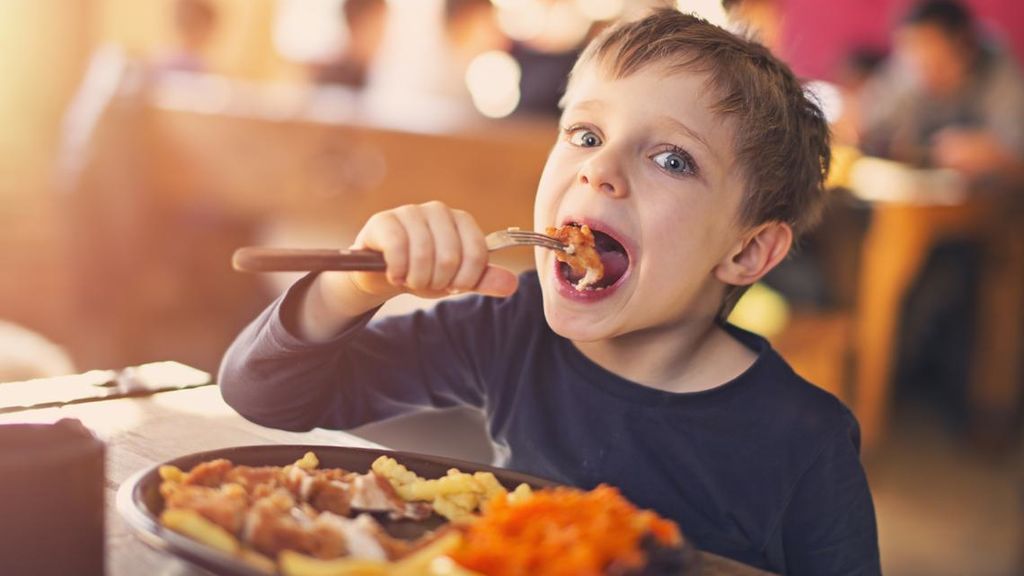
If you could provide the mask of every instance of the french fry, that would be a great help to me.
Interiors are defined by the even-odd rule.
[[[230,554],[235,554],[239,552],[240,544],[238,540],[226,530],[192,510],[184,509],[166,509],[160,516],[161,524],[170,529],[220,551]]]
[[[529,485],[521,482],[508,496],[508,501],[513,504],[525,501],[532,496],[533,492]]]
[[[168,465],[164,465],[159,467],[158,471],[159,475],[163,481],[174,483],[181,483],[185,476],[185,472],[176,466]]]
[[[243,547],[240,552],[240,557],[243,562],[261,572],[271,575],[275,574],[277,570],[277,565],[274,560],[256,551]]]
[[[477,483],[471,475],[463,473],[445,476],[437,479],[425,480],[402,486],[396,487],[396,490],[404,500],[430,501],[440,495],[449,495],[470,492],[483,494],[484,488]]]
[[[430,569],[432,563],[438,558],[447,554],[456,548],[461,541],[461,535],[455,531],[442,536],[428,545],[393,564],[388,576],[423,576],[431,574]]]
[[[464,492],[443,496],[461,508],[471,511],[476,509],[480,500],[480,494],[472,492]]]
[[[310,451],[304,454],[303,457],[298,460],[294,463],[294,466],[308,471],[315,470],[319,465],[319,461],[314,452]]]
[[[491,472],[477,472],[472,475],[474,479],[483,489],[483,501],[486,502],[492,499],[499,494],[504,494],[508,492],[504,487]]]
[[[399,463],[395,459],[385,456],[380,456],[371,464],[371,469],[378,474],[388,479],[391,484],[397,489],[398,487],[424,481],[425,480]]]
[[[322,560],[289,550],[285,550],[280,553],[278,557],[281,573],[285,576],[387,576],[389,572],[387,563],[373,560],[342,558],[343,559]]]
[[[440,515],[453,522],[460,522],[468,519],[472,517],[475,506],[475,502],[470,506],[453,499],[463,494],[457,494],[450,496],[438,495],[432,502],[432,506],[435,512]]]

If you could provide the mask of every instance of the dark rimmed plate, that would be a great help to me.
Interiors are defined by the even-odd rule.
[[[362,473],[368,471],[373,461],[382,455],[390,456],[422,477],[435,478],[443,476],[453,467],[466,472],[492,471],[501,483],[511,490],[520,483],[526,483],[535,488],[552,486],[556,483],[541,478],[479,464],[429,455],[349,447],[306,445],[256,445],[221,449],[191,454],[151,466],[132,475],[118,489],[116,500],[117,510],[126,522],[146,544],[175,555],[220,575],[227,576],[267,576],[261,572],[232,557],[163,527],[158,519],[163,509],[163,500],[159,493],[160,478],[158,470],[161,465],[173,465],[187,471],[198,463],[224,457],[237,465],[260,466],[280,466],[293,463],[309,450],[315,452],[322,468],[339,468]],[[378,518],[391,533],[400,537],[413,538],[439,525],[441,520],[435,518],[421,523],[406,521],[393,522],[385,518]]]

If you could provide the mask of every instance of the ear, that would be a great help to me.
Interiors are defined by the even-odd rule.
[[[783,260],[788,253],[793,241],[793,232],[789,225],[782,222],[770,222],[761,225],[745,236],[714,269],[715,278],[728,285],[744,286],[754,284]]]

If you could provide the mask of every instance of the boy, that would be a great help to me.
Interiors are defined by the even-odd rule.
[[[874,574],[879,572],[874,514],[868,486],[858,458],[858,429],[852,414],[833,397],[798,378],[763,339],[719,321],[741,291],[778,263],[816,214],[829,155],[827,125],[790,72],[763,48],[682,13],[665,9],[639,21],[618,26],[597,38],[579,59],[565,96],[561,135],[550,154],[535,197],[535,228],[585,224],[594,230],[606,275],[598,284],[579,291],[552,251],[537,249],[537,271],[521,277],[487,264],[483,235],[469,215],[433,202],[374,214],[357,237],[356,246],[382,251],[388,264],[386,274],[324,273],[303,279],[250,326],[228,352],[220,377],[224,398],[249,420],[286,429],[346,428],[421,408],[467,404],[485,411],[500,465],[584,487],[609,482],[637,504],[673,518],[697,547],[786,574]],[[377,306],[400,292],[437,296],[472,290],[481,295],[439,303],[433,310],[367,324]]]

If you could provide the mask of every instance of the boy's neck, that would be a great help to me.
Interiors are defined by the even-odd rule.
[[[654,329],[633,333],[607,340],[587,342],[573,342],[578,350],[601,367],[622,377],[642,385],[670,392],[696,392],[711,389],[733,380],[749,368],[756,359],[756,354],[729,334],[715,321],[708,319],[662,329]]]

